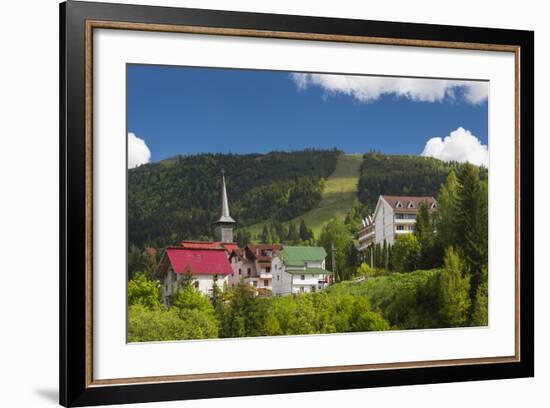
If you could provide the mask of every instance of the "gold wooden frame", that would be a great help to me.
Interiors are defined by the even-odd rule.
[[[478,364],[512,363],[521,361],[520,348],[520,180],[520,47],[511,45],[404,39],[361,36],[337,35],[276,31],[189,26],[93,20],[86,20],[86,40],[85,88],[86,110],[85,152],[86,156],[85,171],[86,184],[85,188],[86,206],[85,210],[86,220],[85,259],[86,311],[85,383],[86,387],[191,381],[232,379],[240,378],[265,377],[344,372],[450,366]],[[515,354],[511,356],[387,363],[313,367],[195,374],[143,377],[135,377],[94,380],[93,375],[93,33],[93,29],[114,29],[138,31],[181,33],[210,35],[302,40],[423,47],[505,52],[514,52],[515,61],[515,249]]]

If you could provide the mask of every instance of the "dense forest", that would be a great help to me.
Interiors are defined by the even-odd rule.
[[[225,169],[227,189],[232,215],[241,227],[265,220],[287,221],[315,207],[320,200],[324,181],[335,169],[339,150],[305,150],[294,152],[273,152],[266,154],[204,154],[188,156],[179,156],[156,163],[147,164],[128,171],[128,224],[129,246],[143,247],[148,246],[161,247],[185,239],[212,239],[213,223],[220,213],[220,171]]]
[[[375,152],[370,152],[364,155],[364,160],[361,166],[361,173],[358,188],[358,197],[360,202],[373,210],[380,195],[399,195],[432,196],[436,197],[442,184],[444,184],[451,170],[459,173],[465,165],[454,162],[445,162],[433,158],[408,155],[387,155]],[[487,173],[486,169],[481,169],[481,179],[485,178]]]

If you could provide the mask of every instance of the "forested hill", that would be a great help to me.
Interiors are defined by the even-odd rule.
[[[387,155],[374,152],[370,152],[365,155],[360,171],[360,177],[358,187],[358,194],[360,202],[373,210],[376,205],[379,195],[398,195],[437,196],[441,186],[452,169],[458,172],[465,165],[454,162],[445,162],[432,158],[409,155]],[[480,175],[483,180],[487,175],[487,169],[481,168]]]
[[[156,163],[147,164],[128,171],[128,232],[129,244],[141,247],[149,245],[162,247],[185,239],[211,239],[213,231],[213,222],[220,216],[220,171],[224,168],[231,214],[241,228],[268,219],[283,221],[289,220],[317,206],[320,200],[324,180],[335,170],[339,150],[306,150],[296,152],[273,152],[266,154],[204,154],[188,156],[179,156]]]

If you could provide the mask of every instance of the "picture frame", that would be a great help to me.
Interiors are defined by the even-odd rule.
[[[60,405],[81,406],[315,391],[527,377],[534,376],[534,51],[534,33],[530,31],[312,17],[69,1],[60,5],[60,337]],[[129,32],[177,33],[218,36],[327,42],[334,44],[372,44],[389,47],[408,47],[412,50],[447,49],[513,53],[515,64],[515,155],[514,162],[515,220],[514,289],[515,321],[515,353],[507,356],[306,367],[176,375],[140,376],[97,380],[94,375],[94,310],[94,167],[98,165],[94,152],[94,83],[93,79],[94,29],[118,30]]]

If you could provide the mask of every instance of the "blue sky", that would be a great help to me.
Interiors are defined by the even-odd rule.
[[[149,149],[149,158],[137,159],[143,161],[156,161],[179,154],[193,154],[205,152],[242,153],[297,150],[307,148],[337,148],[349,153],[377,150],[389,154],[424,154],[436,157],[454,159],[458,153],[470,160],[471,151],[487,145],[488,129],[488,85],[484,83],[435,80],[306,74],[291,74],[286,72],[137,65],[128,65],[128,131],[133,139],[140,140],[140,149]]]

